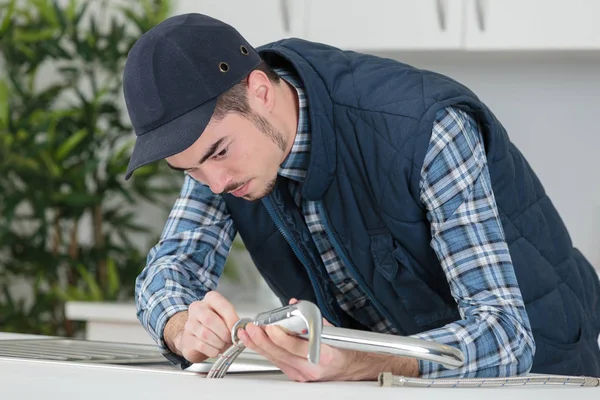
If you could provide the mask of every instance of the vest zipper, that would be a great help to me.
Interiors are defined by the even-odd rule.
[[[325,229],[325,233],[331,242],[336,252],[340,257],[345,265],[349,270],[354,279],[361,285],[361,289],[365,291],[369,297],[376,309],[391,322],[392,322],[399,331],[400,332],[404,333],[404,331],[399,325],[393,316],[383,309],[373,295],[369,289],[361,275],[357,273],[349,259],[335,237],[330,231],[328,218],[324,208],[323,204],[320,200],[318,206],[320,214],[320,217]]]
[[[333,313],[330,313],[325,301],[321,288],[311,272],[311,270],[308,266],[308,263],[285,229],[282,222],[277,213],[274,209],[269,198],[265,196],[262,200],[268,213],[282,235],[292,249],[294,253],[304,266],[307,272],[312,285],[315,290],[315,293],[321,310],[327,320],[333,324],[339,325],[339,321],[335,317]]]

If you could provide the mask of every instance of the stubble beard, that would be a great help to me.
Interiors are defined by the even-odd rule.
[[[263,117],[253,113],[250,118],[257,128],[270,139],[284,152],[286,151],[288,143],[283,134],[274,127],[268,120]],[[267,196],[272,193],[276,185],[277,175],[274,176],[265,186],[261,193],[255,196],[244,196],[243,198],[250,201],[257,201]]]

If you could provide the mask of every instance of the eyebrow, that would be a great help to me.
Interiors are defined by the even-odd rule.
[[[222,137],[213,144],[201,159],[200,158],[199,164],[203,163],[214,154],[225,140],[227,138],[223,137]]]
[[[203,163],[214,154],[225,140],[227,138],[223,137],[213,143],[209,149],[200,160],[198,164],[199,165]],[[176,167],[172,165],[167,161],[167,164],[169,168],[177,171],[187,171],[192,168],[184,168]]]

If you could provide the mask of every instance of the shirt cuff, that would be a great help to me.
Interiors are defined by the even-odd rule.
[[[445,378],[450,377],[449,374],[453,377],[462,377],[464,368],[459,368],[454,370],[445,367],[441,364],[436,362],[418,359],[418,366],[419,370],[418,373],[420,378],[429,379],[445,377]],[[454,338],[451,331],[446,330],[442,327],[432,331],[424,332],[409,336],[413,338],[430,341],[441,344],[447,345],[453,347],[457,347],[454,340],[449,340],[450,338]],[[429,334],[435,332],[436,333],[435,338]],[[467,360],[465,359],[465,364],[467,364]],[[464,354],[465,358],[468,356]]]
[[[143,311],[140,318],[143,325],[156,343],[161,354],[168,360],[174,364],[181,364],[183,369],[192,364],[183,357],[178,355],[171,351],[165,342],[164,331],[168,321],[172,316],[180,312],[188,310],[189,306],[195,299],[186,296],[182,297],[173,298],[173,296],[169,296],[159,300],[147,309]]]

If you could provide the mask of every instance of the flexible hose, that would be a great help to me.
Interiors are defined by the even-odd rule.
[[[432,379],[414,378],[394,375],[389,372],[379,373],[378,380],[379,386],[389,387],[394,386],[432,388],[458,388],[507,387],[533,385],[589,387],[596,387],[600,386],[600,378],[581,376],[543,375],[531,375],[523,377],[493,378],[471,378],[449,379]],[[241,341],[240,341],[221,354],[208,373],[207,378],[223,378],[231,365],[239,355],[244,351],[245,347]]]
[[[403,338],[390,341],[386,335],[332,327],[324,327],[318,331],[319,335],[316,345],[323,343],[342,348],[348,348],[361,351],[392,354],[420,359],[427,359],[452,367],[461,367],[464,361],[462,353],[453,348],[435,343],[407,338]],[[385,372],[378,375],[378,382],[380,386],[441,387],[445,388],[496,387],[536,385],[600,386],[600,378],[580,376],[543,375],[531,375],[520,377],[496,378],[433,379],[413,378],[401,376],[396,376],[389,372]],[[236,322],[231,331],[232,346],[220,355],[208,373],[207,378],[223,378],[234,361],[246,348],[237,336],[238,330],[255,321],[249,318],[242,318]],[[298,320],[297,315],[291,314],[289,307],[295,307],[294,312],[303,311],[297,308],[301,304],[297,304],[260,314],[259,322],[265,325],[275,322]],[[306,323],[304,314],[310,314],[310,309],[306,309],[300,317]],[[309,304],[318,311],[315,306],[309,303],[302,303],[305,309]],[[313,314],[311,320],[320,319],[320,313],[318,317]],[[306,336],[304,331],[300,336]],[[308,360],[312,360],[309,353]],[[318,352],[316,358],[318,363]]]
[[[394,375],[389,372],[384,372],[379,375],[378,380],[379,386],[394,386],[435,388],[459,388],[504,387],[534,385],[551,385],[589,387],[595,387],[600,386],[600,378],[581,376],[539,375],[531,375],[522,377],[490,378],[432,379],[414,378]]]
[[[245,348],[244,344],[240,341],[230,347],[223,353],[219,356],[217,360],[213,365],[207,375],[207,378],[223,378],[227,372],[229,368],[235,359],[243,352]]]

